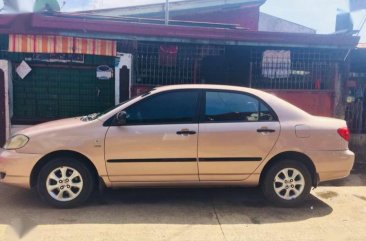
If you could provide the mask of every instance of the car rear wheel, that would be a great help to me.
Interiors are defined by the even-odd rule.
[[[49,161],[41,170],[38,177],[37,187],[39,195],[44,201],[53,206],[60,208],[70,208],[81,205],[88,200],[94,189],[94,185],[95,181],[91,172],[88,167],[75,158],[67,157],[58,157],[60,158],[55,158]]]
[[[311,175],[308,169],[304,164],[299,161],[289,160],[284,160],[271,166],[266,172],[261,184],[263,192],[267,199],[268,199],[277,205],[287,207],[291,207],[299,205],[305,201],[309,196],[312,184],[311,181]]]

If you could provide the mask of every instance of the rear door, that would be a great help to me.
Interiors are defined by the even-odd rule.
[[[199,175],[201,181],[226,181],[245,180],[258,167],[260,163],[268,154],[275,144],[280,132],[280,125],[276,116],[267,104],[254,96],[244,93],[227,91],[207,90],[204,94],[204,101],[199,128],[198,152],[199,162]]]

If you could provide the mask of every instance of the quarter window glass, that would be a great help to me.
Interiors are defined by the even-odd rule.
[[[205,121],[212,122],[245,122],[268,121],[274,120],[274,119],[271,113],[265,105],[259,102],[259,100],[253,97],[244,94],[227,92],[207,91],[206,94]]]
[[[137,103],[130,107],[125,110],[127,114],[127,124],[154,124],[177,123],[191,123],[194,121],[197,111],[197,107],[199,92],[197,91],[178,91],[176,92],[171,92],[159,94],[155,96],[152,96],[147,99]]]
[[[260,103],[260,121],[274,121],[275,119],[272,113],[268,108],[267,106],[262,103]]]

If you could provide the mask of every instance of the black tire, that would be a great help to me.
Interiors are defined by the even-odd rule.
[[[309,197],[312,185],[312,181],[311,174],[307,167],[300,161],[290,160],[286,159],[276,163],[269,168],[264,175],[264,177],[261,182],[261,187],[266,198],[273,203],[278,206],[285,207],[293,207],[301,205]],[[296,169],[297,171],[301,173],[302,177],[298,175],[299,180],[304,180],[303,188],[301,194],[296,195],[294,190],[292,191],[290,190],[296,188],[297,191],[301,190],[298,185],[293,185],[291,182],[286,184],[281,184],[281,182],[276,182],[276,185],[274,182],[276,175],[286,168]],[[284,188],[277,194],[275,190],[275,184],[279,189]],[[287,192],[290,194],[289,200],[283,197]],[[289,186],[287,190],[285,186]],[[289,179],[284,178],[285,181]],[[293,171],[291,175],[294,175]],[[283,177],[283,175],[279,178]]]
[[[72,157],[64,157],[60,156],[52,159],[44,166],[42,168],[39,173],[37,183],[37,190],[40,197],[43,201],[52,206],[59,208],[71,208],[79,206],[85,203],[90,197],[94,190],[96,181],[95,176],[91,170],[84,164],[77,159]],[[69,190],[66,190],[66,181],[65,184],[63,192],[68,192],[62,195],[67,197],[71,191],[77,193],[77,195],[74,199],[65,201],[61,201],[54,198],[47,190],[47,182],[55,182],[51,184],[56,185],[55,183],[59,183],[52,180],[47,181],[48,177],[54,170],[63,167],[68,167],[66,176],[71,176],[73,172],[70,172],[74,169],[80,174],[81,178],[77,177],[72,180],[66,180],[69,182],[76,182],[80,184],[80,179],[82,184],[82,188],[75,188],[68,186]],[[57,190],[61,190],[57,186],[54,191],[57,195]],[[61,174],[61,171],[57,172]]]

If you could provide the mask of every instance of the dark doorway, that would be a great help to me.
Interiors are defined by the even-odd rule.
[[[123,66],[120,70],[120,78],[119,89],[120,97],[119,101],[122,102],[128,100],[130,97],[130,82],[129,78],[130,74],[130,70],[126,67],[128,66]]]
[[[225,57],[221,56],[208,56],[203,59],[202,64],[202,82],[208,84],[222,84],[226,83],[227,76],[226,75],[226,68],[225,61],[226,63]]]
[[[202,63],[201,72],[202,80],[201,82],[209,84],[223,84],[241,86],[249,86],[249,78],[250,62],[249,64],[250,54],[249,49],[241,47],[234,46],[232,47],[227,47],[226,49],[225,56],[207,56],[203,58]]]
[[[6,115],[5,108],[6,110],[5,87],[5,75],[3,70],[0,70],[0,146],[2,146],[5,144],[6,138]]]

